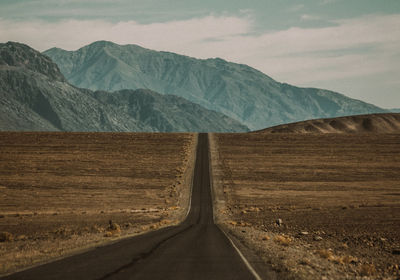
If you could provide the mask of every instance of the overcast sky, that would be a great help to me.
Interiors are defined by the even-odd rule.
[[[278,81],[300,86],[325,88],[387,108],[400,108],[400,0],[308,0],[304,1],[272,0],[108,0],[0,0],[0,42],[15,41],[25,43],[40,51],[53,47],[74,50],[97,40],[107,40],[122,44],[136,44],[150,49],[170,51],[199,58],[220,57],[230,61],[247,64],[260,70]]]

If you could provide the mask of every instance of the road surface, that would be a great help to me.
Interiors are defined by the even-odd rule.
[[[199,134],[199,137],[193,182],[191,208],[187,218],[180,225],[166,228],[124,240],[110,245],[97,248],[87,252],[23,271],[6,277],[3,279],[86,279],[149,279],[153,280],[160,279],[205,279],[209,280],[214,279],[255,279],[254,275],[249,270],[238,253],[224,234],[213,222],[213,215],[210,182],[208,144],[207,134]]]

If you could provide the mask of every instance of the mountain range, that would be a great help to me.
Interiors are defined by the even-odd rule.
[[[163,132],[210,131],[221,132],[248,131],[247,127],[223,114],[205,108],[178,96],[170,95],[162,95],[147,89],[123,90],[110,93],[105,91],[95,91],[79,88],[68,83],[56,64],[51,59],[26,45],[12,42],[0,44],[0,130],[62,131],[146,131]]]
[[[114,91],[124,89],[149,89],[164,94],[171,94],[179,96],[208,109],[222,113],[254,130],[281,124],[311,119],[374,113],[383,113],[387,111],[376,106],[331,91],[313,88],[302,88],[278,82],[261,72],[246,65],[233,63],[218,58],[212,59],[197,59],[168,52],[160,52],[146,49],[136,45],[118,45],[114,43],[105,41],[98,41],[74,51],[68,51],[57,48],[53,48],[43,53],[56,62],[61,71],[69,82],[76,86],[96,90]]]

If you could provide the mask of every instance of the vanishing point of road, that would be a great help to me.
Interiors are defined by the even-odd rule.
[[[230,241],[213,221],[213,214],[210,181],[208,134],[199,134],[195,167],[192,190],[191,208],[185,220],[177,226],[168,227],[145,234],[122,240],[113,244],[104,246],[76,255],[7,276],[3,279],[76,279],[149,279],[153,280],[162,279],[183,279],[187,280],[206,279],[231,279],[257,279],[257,274],[252,273]]]

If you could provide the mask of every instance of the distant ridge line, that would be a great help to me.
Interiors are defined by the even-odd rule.
[[[260,130],[254,131],[251,133],[316,133],[320,134],[325,133],[394,133],[400,133],[400,113],[378,113],[374,114],[355,115],[333,118],[329,118],[315,119],[280,125]]]

